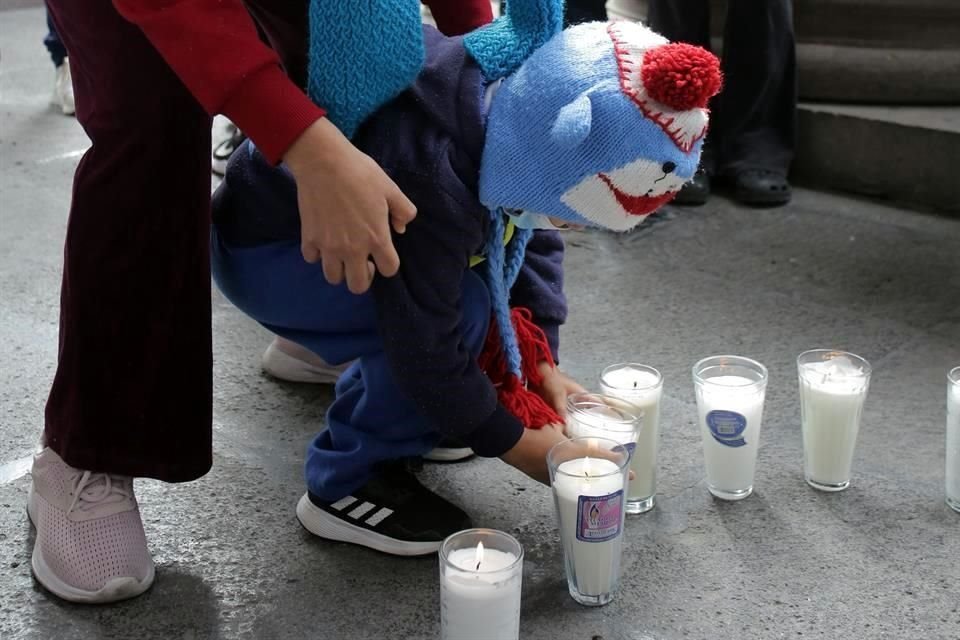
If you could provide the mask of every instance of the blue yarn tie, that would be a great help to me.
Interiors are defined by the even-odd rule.
[[[502,208],[491,209],[491,227],[486,246],[486,270],[485,277],[491,296],[491,304],[504,352],[508,370],[522,380],[521,365],[521,356],[517,336],[511,321],[509,301],[510,291],[518,276],[523,263],[526,247],[533,235],[533,230],[517,229],[508,245],[504,247],[503,240],[505,232],[505,213]]]

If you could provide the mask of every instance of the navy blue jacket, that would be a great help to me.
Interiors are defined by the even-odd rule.
[[[522,434],[522,425],[498,403],[495,389],[464,346],[459,330],[461,280],[472,256],[481,253],[490,224],[490,212],[478,201],[477,184],[485,134],[482,73],[464,49],[461,38],[448,38],[425,26],[427,57],[425,67],[412,87],[368,119],[354,138],[355,145],[374,159],[416,205],[418,215],[405,234],[392,236],[400,258],[400,272],[393,278],[375,277],[372,289],[378,312],[378,323],[388,361],[397,382],[439,433],[463,438],[480,456],[499,456],[513,446]],[[284,167],[272,167],[254,148],[244,146],[233,155],[225,180],[214,197],[214,220],[223,239],[235,245],[248,246],[299,238],[300,228],[295,182]],[[567,314],[562,287],[563,242],[556,232],[538,231],[528,246],[524,265],[511,292],[511,305],[527,307],[544,330],[556,359],[559,329]]]

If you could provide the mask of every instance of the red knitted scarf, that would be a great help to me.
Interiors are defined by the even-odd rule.
[[[544,360],[555,367],[546,336],[541,328],[532,322],[532,313],[526,308],[513,308],[511,312],[511,320],[517,336],[521,356],[522,380],[508,370],[496,322],[491,322],[484,347],[478,359],[479,366],[496,386],[500,403],[527,428],[538,429],[546,425],[563,423],[563,419],[539,395],[528,389],[528,385],[540,385],[543,379],[537,364]]]

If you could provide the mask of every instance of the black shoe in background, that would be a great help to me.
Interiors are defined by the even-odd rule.
[[[453,533],[473,527],[469,516],[458,507],[423,486],[403,463],[382,465],[377,474],[364,486],[336,502],[325,502],[308,491],[297,504],[297,516],[303,526],[313,534],[328,540],[352,543],[396,556],[414,556],[431,554],[438,551],[444,539]]]
[[[670,203],[683,206],[696,206],[705,204],[711,193],[711,180],[709,175],[702,167],[698,167],[697,171],[691,180],[684,184],[677,196]]]
[[[750,206],[767,207],[786,205],[790,200],[792,195],[791,187],[784,172],[775,170],[759,168],[751,168],[738,171],[731,176],[734,189],[734,198],[739,202]]]

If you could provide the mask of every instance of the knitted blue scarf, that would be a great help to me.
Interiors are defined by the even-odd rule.
[[[362,2],[325,0],[311,0],[309,6],[309,38],[308,95],[327,110],[327,116],[348,138],[352,138],[363,120],[411,85],[422,68],[425,54],[421,27],[420,4],[418,0],[366,0]]]

